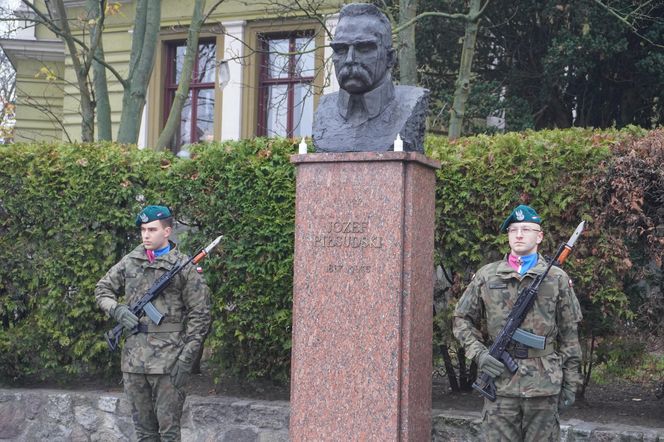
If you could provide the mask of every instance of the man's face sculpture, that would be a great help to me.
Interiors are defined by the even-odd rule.
[[[340,87],[351,94],[362,94],[371,90],[382,82],[392,65],[394,50],[385,42],[391,42],[391,35],[383,35],[386,31],[381,23],[377,18],[370,16],[354,16],[342,18],[338,23],[333,43],[331,45],[334,52],[332,58]]]

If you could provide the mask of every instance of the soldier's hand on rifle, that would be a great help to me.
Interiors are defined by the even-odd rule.
[[[126,330],[131,330],[137,326],[139,321],[137,316],[124,304],[118,304],[111,312],[111,314],[117,322],[121,324]]]
[[[570,386],[564,385],[563,384],[559,398],[559,410],[564,410],[570,407],[575,401],[576,392],[574,388]]]
[[[504,364],[497,359],[490,355],[489,351],[488,349],[481,352],[478,357],[478,363],[479,369],[494,378],[498,377],[504,372],[506,368]]]
[[[178,388],[183,386],[190,373],[192,369],[193,364],[193,360],[191,358],[183,357],[181,354],[176,361],[171,371],[171,378],[174,385]]]

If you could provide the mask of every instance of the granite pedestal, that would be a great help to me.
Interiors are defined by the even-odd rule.
[[[416,152],[363,152],[359,153],[323,153],[293,156],[292,161],[296,166],[296,209],[290,439],[296,441],[423,441],[431,439],[432,320],[435,170],[440,164]]]

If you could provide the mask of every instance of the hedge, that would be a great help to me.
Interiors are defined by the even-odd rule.
[[[170,161],[166,155],[107,144],[93,145],[36,145],[10,145],[0,150],[0,259],[4,264],[0,269],[0,316],[2,323],[0,334],[0,377],[12,379],[34,374],[62,373],[75,374],[99,368],[106,370],[118,361],[109,354],[101,337],[102,330],[110,325],[96,308],[93,293],[96,282],[119,257],[128,252],[137,239],[135,226],[128,215],[137,211],[145,201],[158,201],[159,189],[162,166]]]
[[[664,330],[664,282],[662,278],[662,258],[664,251],[664,130],[646,132],[634,127],[619,131],[612,130],[598,131],[583,129],[557,130],[471,137],[452,142],[439,138],[429,140],[428,153],[441,161],[442,167],[438,174],[437,196],[436,257],[452,280],[452,286],[445,295],[437,320],[438,343],[452,343],[450,315],[455,303],[477,268],[482,264],[498,259],[509,250],[506,235],[499,234],[498,227],[514,205],[521,203],[534,205],[543,218],[545,238],[540,249],[544,254],[553,254],[560,243],[568,238],[581,220],[586,220],[586,230],[566,268],[574,283],[584,314],[581,330],[585,350],[584,374],[589,375],[593,362],[605,362],[614,338],[626,339],[642,350],[642,335],[660,336]]]
[[[298,147],[292,139],[259,139],[194,146],[191,160],[177,158],[168,153],[112,144],[18,144],[0,148],[0,289],[0,379],[9,382],[27,377],[88,374],[103,375],[118,372],[118,357],[108,351],[101,335],[112,323],[96,309],[93,292],[96,282],[110,267],[141,240],[132,219],[143,204],[171,205],[179,222],[189,228],[177,235],[181,247],[190,253],[221,233],[225,236],[219,250],[203,266],[213,293],[213,327],[206,344],[215,374],[230,373],[246,378],[263,377],[286,382],[289,376],[295,171],[288,158]],[[453,142],[437,137],[427,138],[427,154],[441,161],[437,187],[436,258],[454,276],[447,313],[476,268],[506,252],[507,239],[498,233],[498,226],[511,207],[519,203],[533,204],[544,218],[546,233],[544,251],[552,252],[583,218],[590,225],[567,268],[575,281],[586,314],[585,333],[617,334],[619,324],[649,324],[655,333],[661,325],[661,258],[663,249],[664,137],[662,131],[646,132],[631,127],[621,131],[563,130],[470,137]],[[444,332],[438,339],[450,339]]]

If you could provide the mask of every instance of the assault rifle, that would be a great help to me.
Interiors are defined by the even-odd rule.
[[[157,325],[162,324],[163,316],[151,302],[166,289],[175,276],[183,269],[191,263],[196,265],[205,258],[218,244],[221,240],[223,236],[220,235],[206,247],[183,263],[178,263],[170,270],[157,279],[144,295],[137,301],[129,306],[129,310],[139,318],[146,315]],[[111,330],[105,333],[104,337],[111,351],[113,351],[118,347],[120,338],[123,331],[123,326],[119,323]],[[134,328],[131,332],[136,333],[138,328]]]
[[[560,246],[555,255],[550,261],[545,271],[537,276],[531,284],[520,292],[514,307],[510,313],[504,326],[489,349],[489,354],[496,359],[502,361],[512,375],[517,371],[518,366],[506,349],[508,345],[513,340],[532,348],[536,348],[541,350],[545,348],[545,338],[525,331],[519,328],[532,307],[537,296],[539,287],[554,264],[562,265],[569,255],[575,243],[583,231],[585,224],[582,220],[568,241]],[[488,399],[492,401],[496,401],[496,388],[494,378],[485,372],[481,372],[472,386]]]

